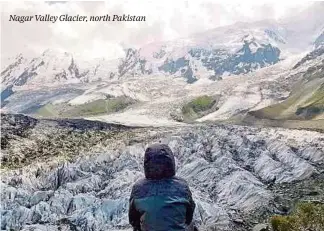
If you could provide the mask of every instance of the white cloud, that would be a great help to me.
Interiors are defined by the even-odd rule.
[[[122,44],[133,46],[140,46],[149,42],[174,39],[178,37],[184,37],[190,34],[240,21],[251,21],[269,18],[277,19],[291,13],[290,9],[302,9],[310,3],[283,1],[260,3],[256,1],[221,1],[203,0],[199,1],[179,0],[166,0],[162,1],[144,0],[139,1],[129,0],[112,0],[105,2],[68,2],[64,3],[28,2],[12,2],[2,3],[1,18],[1,39],[2,57],[11,56],[21,52],[33,55],[39,53],[48,48],[58,48],[75,53],[81,53],[88,57],[98,57],[105,56],[112,59],[122,53]],[[57,15],[65,14],[74,15],[90,15],[121,14],[146,15],[146,22],[59,22],[54,23],[48,22],[29,22],[21,23],[9,21],[9,14],[24,15],[46,14]]]

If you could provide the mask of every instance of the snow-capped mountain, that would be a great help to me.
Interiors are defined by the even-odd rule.
[[[57,83],[68,84],[88,82],[90,78],[93,81],[97,80],[96,77],[101,76],[102,78],[111,76],[106,71],[106,70],[102,71],[102,60],[93,60],[93,65],[83,62],[81,66],[71,53],[63,52],[59,52],[49,49],[40,54],[41,55],[30,60],[24,58],[22,54],[17,56],[12,64],[8,66],[1,72],[2,82],[3,86],[8,86],[13,85],[13,86],[36,85],[44,85],[48,84],[53,85]],[[115,71],[112,67],[110,71]]]
[[[37,85],[61,83],[67,84],[103,80],[109,81],[110,79],[131,76],[156,75],[170,75],[178,77],[184,77],[188,83],[192,83],[201,78],[217,79],[224,75],[238,74],[247,73],[257,69],[277,63],[280,59],[280,53],[279,44],[284,44],[285,40],[280,33],[280,29],[275,29],[267,23],[259,25],[251,24],[237,24],[233,26],[218,29],[201,34],[194,35],[190,38],[160,43],[149,44],[138,49],[129,48],[125,50],[125,57],[118,60],[86,60],[76,59],[72,54],[65,52],[56,52],[52,50],[47,50],[38,57],[29,60],[20,55],[8,66],[1,73],[3,86],[9,86]]]

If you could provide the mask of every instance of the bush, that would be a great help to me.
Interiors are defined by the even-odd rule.
[[[291,215],[285,216],[273,216],[271,219],[271,224],[274,231],[309,231],[307,230],[316,231],[324,231],[324,204],[319,204],[309,203],[305,203],[298,204],[295,210]]]

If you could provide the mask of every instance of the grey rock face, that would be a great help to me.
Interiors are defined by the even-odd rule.
[[[143,58],[141,58],[138,50],[128,48],[125,54],[125,58],[121,60],[121,61],[118,67],[118,71],[119,77],[121,77],[127,74],[133,76],[137,75],[150,74],[153,72],[150,68],[146,67],[146,63],[147,61]]]
[[[304,57],[294,66],[294,70],[295,69],[302,65],[308,61],[310,61],[316,59],[318,57],[322,56],[324,53],[324,46],[319,46]]]
[[[214,76],[220,76],[226,72],[230,74],[241,74],[250,72],[258,68],[260,68],[277,63],[279,61],[280,51],[277,47],[273,47],[270,43],[266,45],[262,44],[253,52],[250,47],[251,45],[258,46],[254,41],[245,41],[241,49],[236,52],[232,54],[222,49],[217,49],[209,50],[197,48],[189,50],[189,54],[193,57],[201,61],[204,66],[209,70],[214,70]]]
[[[249,128],[241,126],[217,126],[193,126],[164,131],[160,128],[155,131],[155,138],[133,141],[133,144],[117,146],[113,149],[102,147],[103,151],[77,155],[73,160],[61,164],[39,163],[16,169],[3,171],[1,186],[1,230],[129,230],[127,213],[129,192],[134,182],[143,176],[143,156],[146,145],[150,143],[160,141],[169,145],[176,155],[177,175],[184,178],[188,181],[197,205],[194,220],[201,230],[251,230],[255,223],[264,221],[272,213],[284,213],[285,209],[279,200],[302,199],[304,194],[310,195],[307,190],[312,179],[323,179],[324,159],[324,135],[320,133],[294,130]],[[319,192],[312,197],[317,200],[323,193]],[[296,187],[302,187],[299,194]],[[303,184],[291,183],[297,181]]]
[[[166,59],[163,65],[158,68],[161,71],[163,71],[170,74],[174,74],[179,71],[181,72],[181,76],[185,78],[186,79],[188,83],[192,83],[198,80],[195,78],[197,77],[193,76],[193,72],[189,63],[189,60],[188,60],[183,57],[176,60],[175,61]]]
[[[5,106],[4,105],[3,103],[4,103],[6,98],[10,97],[14,92],[12,89],[12,87],[14,86],[10,85],[8,87],[4,89],[1,93],[1,108]]]

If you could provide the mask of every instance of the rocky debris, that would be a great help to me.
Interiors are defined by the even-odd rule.
[[[1,114],[1,150],[6,149],[10,139],[13,139],[18,136],[19,137],[26,137],[30,134],[30,130],[36,126],[37,120],[33,118],[21,115],[17,116],[9,114]]]
[[[265,224],[257,224],[257,225],[253,227],[253,231],[269,231],[270,230],[269,225]]]
[[[170,113],[170,117],[174,120],[178,122],[183,122],[184,120],[183,114],[181,110],[182,109],[178,109]]]
[[[106,143],[108,145],[112,140],[126,132],[136,129],[116,124],[110,124],[97,121],[90,121],[78,119],[38,120],[24,115],[6,114],[1,114],[1,157],[2,167],[15,168],[26,165],[38,160],[43,161],[54,156],[66,158],[68,159],[82,152],[86,152],[98,144]]]
[[[272,213],[286,214],[297,200],[311,200],[322,201],[324,193],[323,188],[323,163],[324,137],[322,133],[280,129],[256,128],[228,125],[194,125],[170,130],[162,128],[149,129],[154,136],[143,138],[142,134],[146,129],[138,129],[133,134],[132,142],[121,139],[122,145],[112,147],[107,143],[101,143],[101,150],[81,152],[73,158],[62,163],[50,164],[57,156],[53,155],[51,159],[32,164],[25,164],[25,167],[2,171],[1,194],[1,229],[30,230],[129,230],[127,214],[129,196],[131,187],[136,180],[143,176],[143,155],[146,145],[155,142],[167,143],[176,155],[177,175],[186,179],[190,184],[197,207],[194,220],[201,230],[250,230],[257,224],[265,223]],[[64,129],[71,132],[70,123],[63,123],[60,132],[53,133],[52,142]],[[53,132],[47,121],[41,121],[37,123],[47,123],[47,126],[43,126],[44,134]],[[20,139],[18,144],[9,139],[9,144],[22,145],[31,141]],[[84,136],[79,141],[93,143],[93,138]],[[29,130],[37,130],[39,125],[32,127],[24,126]],[[80,144],[68,142],[71,148]],[[85,125],[79,129],[90,130]],[[93,133],[101,133],[100,128]],[[28,138],[35,139],[35,135]],[[63,139],[66,142],[67,135]]]

